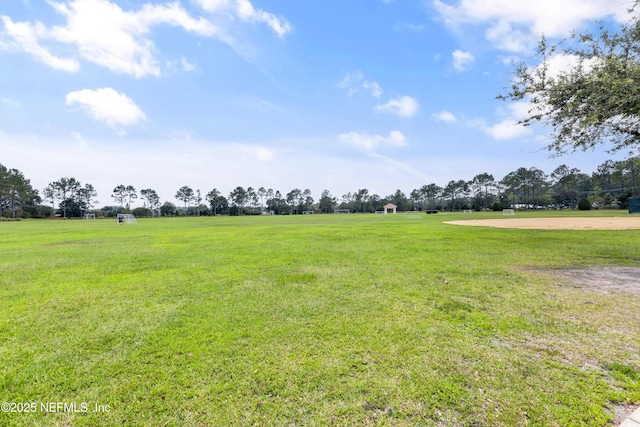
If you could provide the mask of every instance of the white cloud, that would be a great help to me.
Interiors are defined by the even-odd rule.
[[[460,0],[457,5],[448,4],[440,0],[433,0],[433,5],[449,26],[456,28],[466,25],[486,24],[485,38],[501,49],[512,52],[522,52],[534,46],[543,33],[548,37],[565,37],[571,30],[579,28],[582,23],[613,16],[617,21],[623,21],[629,18],[627,10],[631,2],[611,2],[611,0],[538,0],[534,2],[528,2],[509,0]]]
[[[196,65],[189,63],[187,59],[183,57],[181,59],[181,64],[183,71],[188,72],[194,71],[197,69]]]
[[[510,66],[514,67],[513,66],[518,63],[522,61],[521,60],[518,56],[514,55],[499,55],[498,58],[499,62],[503,65]]]
[[[141,77],[150,75],[157,76],[162,73],[156,57],[157,50],[154,42],[149,35],[153,27],[160,25],[176,27],[203,37],[217,37],[224,42],[232,45],[236,42],[207,19],[190,15],[179,2],[153,4],[148,3],[136,10],[124,10],[113,0],[68,0],[60,3],[52,0],[48,4],[65,19],[65,24],[48,27],[39,22],[15,22],[7,16],[1,16],[4,29],[0,27],[0,50],[24,51],[50,67],[70,72],[77,72],[80,68],[80,60],[88,61],[116,72]],[[281,37],[290,31],[290,24],[284,19],[254,7],[249,0],[197,0],[205,10],[229,14],[243,22],[263,22]],[[183,59],[182,64],[187,71],[191,69]],[[55,52],[64,52],[64,56]]]
[[[556,78],[562,74],[569,72],[580,64],[580,58],[575,55],[570,55],[556,54],[548,58],[547,69],[547,77]],[[582,66],[586,72],[590,72],[600,59],[594,58],[583,62]]]
[[[378,83],[374,81],[374,82],[365,81],[363,84],[363,87],[370,92],[371,95],[375,98],[380,98],[383,92],[383,91]]]
[[[90,115],[96,120],[103,122],[113,127],[120,126],[130,126],[146,119],[144,112],[127,96],[118,92],[111,88],[103,88],[94,90],[86,89],[68,93],[66,97],[66,105],[71,106],[78,106]]]
[[[402,147],[406,145],[406,138],[401,132],[394,130],[390,132],[388,137],[385,137],[378,134],[372,135],[364,133],[353,132],[340,134],[338,137],[342,142],[358,147],[367,151],[370,151],[382,146],[395,147]]]
[[[362,87],[374,98],[380,98],[383,93],[383,90],[377,81],[369,81],[361,71],[357,71],[353,72],[347,72],[342,79],[336,86],[341,89],[345,90],[349,98],[359,92]]]
[[[478,123],[478,127],[496,140],[502,140],[513,139],[530,135],[534,132],[531,129],[531,128],[518,124],[516,120],[510,119],[506,119],[492,126],[487,126],[483,123]]]
[[[497,124],[488,127],[485,122],[481,120],[473,121],[471,125],[481,130],[497,140],[502,140],[513,139],[526,136],[533,134],[533,130],[531,128],[518,123],[521,120],[529,116],[532,105],[527,102],[514,102],[509,104],[507,110],[504,114],[507,117]]]
[[[82,58],[116,72],[141,77],[148,75],[160,76],[160,69],[155,58],[155,46],[152,40],[146,37],[152,26],[163,24],[174,26],[204,36],[213,36],[216,32],[215,26],[203,18],[193,18],[177,3],[152,5],[147,4],[137,11],[124,11],[118,5],[107,0],[74,0],[69,3],[50,3],[58,13],[66,17],[66,25],[53,27],[49,32],[49,36],[56,41],[74,46]]]
[[[444,110],[437,113],[432,114],[432,117],[438,121],[450,123],[456,122],[457,120],[454,114],[448,111]]]
[[[278,36],[282,37],[291,31],[291,24],[285,19],[260,9],[256,9],[249,0],[193,0],[202,8],[211,13],[222,13],[229,14],[238,18],[245,22],[257,22],[264,23],[274,31]]]
[[[465,52],[460,50],[456,50],[452,53],[453,61],[453,65],[456,70],[461,72],[465,70],[467,66],[474,61],[474,56],[469,52]]]
[[[2,16],[2,21],[4,25],[4,31],[0,33],[0,48],[5,50],[16,51],[24,51],[41,62],[53,68],[69,72],[76,72],[80,69],[80,65],[78,61],[72,58],[61,58],[51,53],[39,43],[38,38],[46,36],[47,31],[44,26],[40,23],[31,24],[26,22],[13,22],[8,16]]]
[[[244,147],[244,146],[239,149],[245,155],[245,159],[255,161],[262,163],[270,162],[275,159],[275,154],[273,150],[266,148],[262,146],[252,146]]]
[[[344,76],[341,81],[337,83],[337,87],[341,89],[346,90],[348,96],[350,97],[357,93],[358,91],[357,87],[359,87],[361,82],[364,80],[364,75],[361,71],[357,71],[352,73],[347,72]]]
[[[396,115],[403,118],[413,117],[419,110],[419,104],[416,99],[409,96],[402,96],[402,97],[392,100],[384,104],[376,106],[376,111],[388,112]]]

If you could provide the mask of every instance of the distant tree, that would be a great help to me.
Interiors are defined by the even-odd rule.
[[[580,199],[578,203],[578,209],[581,210],[589,210],[592,208],[591,203],[587,197],[584,197]]]
[[[139,217],[150,216],[148,208],[144,207],[136,207],[138,208],[134,208],[131,212],[134,216]]]
[[[369,190],[365,188],[366,189],[359,189],[354,193],[353,197],[353,201],[354,205],[358,205],[358,209],[362,212],[364,213],[365,212],[366,204],[368,203],[369,199]]]
[[[227,198],[221,195],[215,199],[215,200],[213,205],[215,210],[213,215],[223,214],[227,213],[229,210],[229,204]]]
[[[387,197],[387,200],[392,203],[396,205],[398,210],[401,211],[406,211],[409,206],[409,201],[405,194],[399,189],[394,193],[394,194]]]
[[[175,216],[177,212],[177,210],[176,206],[172,203],[167,201],[160,207],[160,212],[162,216]]]
[[[131,208],[131,201],[137,199],[138,196],[135,187],[129,185],[125,187],[125,192],[127,200],[127,209],[130,210]]]
[[[570,205],[573,209],[575,206],[575,195],[570,191],[573,190],[576,179],[576,174],[578,174],[579,170],[575,168],[570,168],[565,165],[561,165],[554,170],[551,174],[551,178],[555,180],[556,185],[560,186],[562,196],[561,201],[562,205]]]
[[[160,199],[156,191],[152,189],[143,189],[139,191],[144,204],[144,206],[148,211],[148,216],[153,216],[153,211],[159,208],[160,204]]]
[[[123,209],[125,200],[127,200],[128,193],[127,192],[127,188],[125,185],[119,184],[121,185],[116,186],[112,192],[111,198],[116,202],[119,203],[120,209],[121,212]]]
[[[42,191],[43,197],[45,202],[51,202],[51,204],[52,214],[55,210],[56,191],[55,189],[52,182]]]
[[[481,210],[487,209],[490,203],[489,196],[489,189],[493,187],[495,183],[494,177],[490,174],[485,172],[477,175],[474,177],[471,183],[475,198],[480,203],[476,203],[476,207]]]
[[[76,193],[80,187],[80,182],[73,178],[64,177],[49,184],[54,190],[56,199],[61,200],[61,204],[59,208],[63,214],[63,218],[67,218],[67,208],[74,205],[75,197]],[[67,201],[69,199],[72,201]]]
[[[356,208],[357,202],[356,198],[356,194],[353,194],[350,192],[347,193],[342,195],[341,198],[341,202],[339,206],[340,209],[347,209],[351,211],[353,211],[357,210]]]
[[[275,194],[273,189],[270,188],[266,190],[265,197],[268,199],[273,198]]]
[[[443,196],[450,198],[450,210],[453,211],[455,207],[455,202],[458,201],[458,209],[460,209],[460,204],[458,200],[460,196],[464,194],[468,189],[468,183],[463,180],[451,180],[443,190]]]
[[[90,184],[85,184],[84,187],[80,187],[77,192],[77,203],[80,208],[80,216],[83,216],[86,211],[93,209],[95,203],[94,198],[97,197],[97,192],[94,187]]]
[[[535,167],[532,167],[528,170],[532,189],[532,202],[535,206],[539,206],[542,204],[541,200],[545,200],[548,201],[548,197],[544,195],[549,188],[548,175],[543,171]]]
[[[419,210],[419,209],[422,205],[423,195],[419,189],[413,189],[410,193],[410,200],[413,206],[412,205],[413,210]]]
[[[606,192],[612,192],[612,176],[615,170],[615,162],[612,160],[608,160],[598,166],[596,172],[592,175],[601,181],[601,185],[604,186]]]
[[[184,208],[184,215],[187,215],[188,211],[188,205],[189,203],[192,199],[194,195],[194,192],[190,187],[186,186],[182,186],[177,192],[175,196],[175,198],[183,202],[185,207]]]
[[[624,161],[624,169],[627,173],[630,179],[631,187],[631,193],[633,197],[638,195],[637,185],[638,181],[638,177],[640,174],[640,157],[633,157]]]
[[[374,193],[374,194],[369,195],[368,200],[370,207],[371,211],[374,212],[378,210],[382,210],[382,206],[384,205],[380,196],[379,195]]]
[[[196,210],[196,215],[199,216],[200,216],[200,206],[202,202],[201,190],[197,189],[193,197],[193,201],[195,202]]]
[[[287,193],[286,198],[287,203],[291,206],[290,214],[298,213],[297,210],[296,204],[298,203],[301,193],[302,193],[300,189],[296,188]]]
[[[214,189],[207,193],[205,197],[209,204],[212,212],[215,217],[219,213],[220,213],[228,207],[227,199],[223,196],[221,194],[218,190],[214,188]]]
[[[335,206],[337,201],[335,197],[333,197],[329,191],[325,189],[322,191],[321,196],[318,203],[318,208],[321,213],[328,213],[333,212]]]
[[[248,187],[246,193],[247,198],[247,202],[246,202],[251,208],[251,212],[253,215],[255,208],[257,208],[259,204],[259,198],[257,192],[252,188],[254,187]]]
[[[260,210],[262,214],[264,210],[264,201],[266,194],[267,196],[267,191],[264,187],[260,187],[257,191],[257,193],[260,199]]]
[[[237,215],[241,216],[248,200],[247,191],[243,187],[237,186],[229,195],[229,200],[232,206],[236,208]]]
[[[435,201],[442,192],[442,188],[434,183],[430,183],[432,184],[425,185],[421,187],[421,191],[426,199],[427,203],[427,209],[435,209],[436,205]]]
[[[59,209],[65,212],[66,217],[70,218],[74,218],[82,217],[83,213],[83,206],[79,202],[77,198],[73,198],[69,197],[60,202]]]
[[[288,206],[286,201],[281,194],[277,189],[274,193],[272,191],[271,197],[267,196],[267,209],[272,212],[278,215],[282,214],[287,211]]]
[[[42,201],[37,191],[30,185],[30,180],[25,177],[23,173],[16,169],[9,169],[0,164],[0,214],[6,209],[10,212],[10,216],[14,218],[24,213],[24,209],[28,206],[33,206]]]
[[[302,204],[304,204],[306,212],[307,211],[311,211],[313,210],[313,206],[314,200],[312,196],[311,197],[311,193],[310,189],[305,189],[301,194],[301,200]]]

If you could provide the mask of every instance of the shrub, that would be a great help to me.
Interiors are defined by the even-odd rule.
[[[584,197],[578,201],[578,209],[581,210],[589,210],[592,208],[591,203],[586,197]]]

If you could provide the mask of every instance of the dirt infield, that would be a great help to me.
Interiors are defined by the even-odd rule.
[[[471,226],[480,226],[502,228],[536,229],[551,230],[617,230],[640,229],[640,216],[634,216],[631,215],[623,217],[603,217],[583,218],[573,217],[569,218],[565,217],[561,218],[514,218],[492,219],[468,220],[448,221],[444,223],[448,224]]]

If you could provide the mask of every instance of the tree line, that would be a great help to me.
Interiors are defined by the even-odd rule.
[[[589,209],[593,208],[614,209],[627,209],[629,198],[638,196],[640,180],[640,156],[620,161],[606,160],[590,175],[565,165],[559,166],[549,174],[535,167],[521,167],[496,180],[491,173],[481,173],[468,180],[452,180],[443,186],[432,183],[413,189],[407,195],[399,189],[390,195],[381,196],[364,187],[337,197],[325,188],[316,200],[309,189],[295,188],[287,192],[261,187],[237,187],[225,196],[216,188],[206,192],[186,186],[179,187],[174,196],[175,203],[169,200],[162,203],[157,192],[150,188],[138,190],[132,185],[117,184],[110,196],[115,204],[97,208],[97,192],[92,184],[83,184],[75,178],[64,177],[52,182],[41,191],[34,188],[22,172],[0,165],[0,216],[10,218],[43,218],[47,217],[80,218],[89,213],[99,216],[113,217],[119,213],[132,213],[138,216],[254,215],[262,214],[289,215],[308,213],[333,213],[336,208],[353,212],[371,213],[382,210],[386,203],[395,203],[399,211],[422,210],[456,211],[461,210],[544,209]],[[142,207],[131,208],[136,199],[142,200]]]

